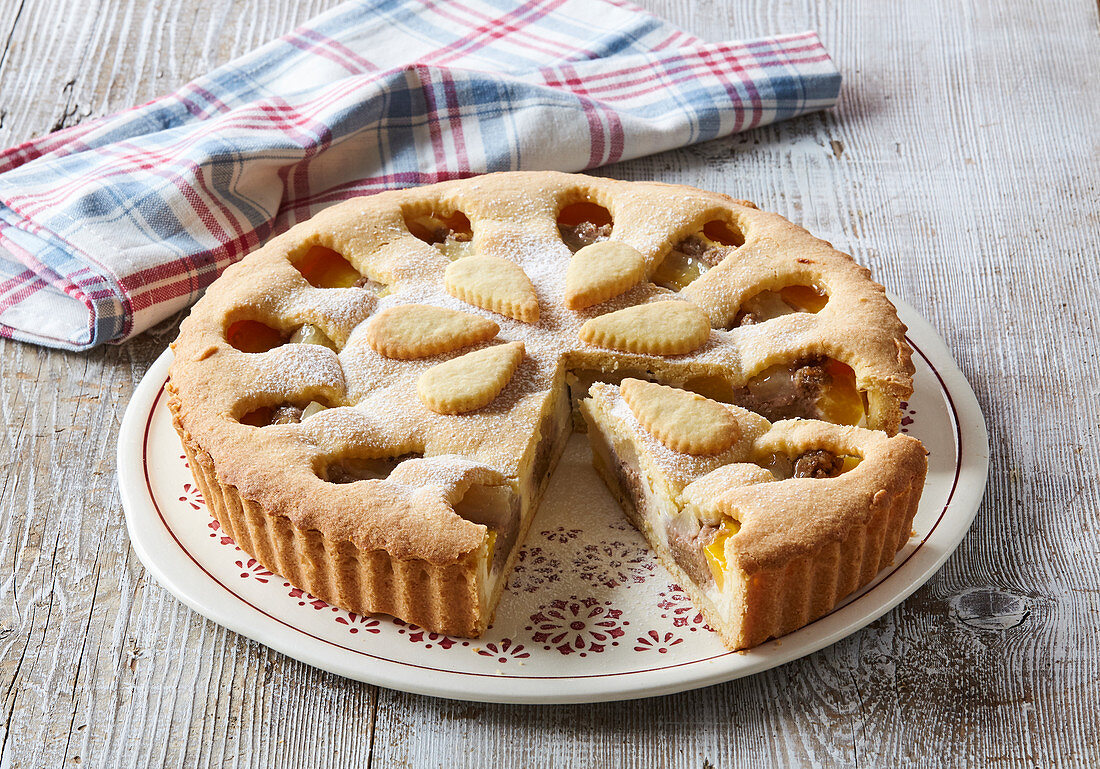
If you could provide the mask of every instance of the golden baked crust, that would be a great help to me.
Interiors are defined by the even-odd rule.
[[[694,390],[717,379],[732,392],[770,368],[826,357],[849,366],[866,401],[866,424],[893,434],[899,428],[899,402],[911,393],[912,368],[902,325],[882,289],[850,258],[782,218],[722,195],[673,185],[628,182],[549,172],[495,174],[350,200],[292,228],[226,271],[192,310],[175,344],[168,403],[213,513],[252,555],[305,590],[356,612],[388,612],[437,632],[474,636],[486,627],[510,564],[569,430],[568,374],[581,371],[612,379],[626,372]],[[715,265],[678,293],[645,281],[598,305],[575,311],[565,308],[565,278],[570,256],[557,220],[564,208],[584,201],[605,207],[613,219],[612,237],[638,249],[653,276],[674,247],[717,222],[744,242],[713,250]],[[469,304],[446,291],[447,245],[424,237],[415,223],[431,216],[450,222],[460,211],[472,226],[460,255],[504,258],[520,266],[537,292],[539,320],[529,323]],[[689,301],[704,310],[714,328],[698,350],[674,356],[619,352],[583,342],[578,334],[586,320],[628,307],[656,301]],[[364,322],[385,308],[414,303],[435,305],[489,318],[501,328],[496,339],[424,359],[393,360],[374,351]],[[465,414],[437,414],[417,396],[417,379],[430,368],[470,351],[518,340],[526,352],[510,380],[488,405]],[[730,328],[747,298],[793,285],[812,286],[829,297],[818,312],[793,312],[759,323]],[[264,352],[244,352],[229,343],[226,332],[240,321],[256,321],[286,337],[307,324],[323,333],[336,350],[321,344],[284,344]],[[315,246],[334,250],[370,281],[371,288],[317,288],[298,270]],[[326,469],[345,460],[411,456],[383,479],[330,483]],[[513,508],[507,543],[493,542],[499,526],[461,509],[465,499],[495,489]],[[329,407],[299,423],[256,427],[239,421],[258,409],[313,401]]]

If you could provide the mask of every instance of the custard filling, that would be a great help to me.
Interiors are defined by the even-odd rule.
[[[727,541],[740,530],[740,522],[730,517],[723,518],[712,541],[704,547],[704,553],[711,571],[711,575],[719,591],[724,590],[725,577],[727,566],[725,550]]]

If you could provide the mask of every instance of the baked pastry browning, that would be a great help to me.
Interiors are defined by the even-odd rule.
[[[588,424],[597,464],[647,538],[647,495],[665,495],[661,508],[676,520],[695,516],[694,556],[654,544],[735,649],[799,627],[872,578],[906,540],[923,479],[923,452],[914,440],[895,436],[913,373],[903,327],[884,292],[854,260],[784,219],[723,195],[677,186],[535,172],[495,174],[350,200],[296,226],[225,271],[182,324],[168,383],[169,403],[193,471],[213,514],[242,548],[301,589],[356,613],[386,612],[435,632],[474,637],[485,630],[568,434]],[[642,462],[651,443],[693,472],[647,491],[629,487],[629,443]],[[700,567],[721,537],[725,570]],[[721,624],[728,611],[745,615],[739,626]]]

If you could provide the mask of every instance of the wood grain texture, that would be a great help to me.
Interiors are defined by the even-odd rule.
[[[816,28],[847,78],[837,110],[602,170],[622,178],[656,178],[730,192],[788,216],[857,258],[938,327],[978,394],[992,434],[992,470],[986,499],[970,534],[940,573],[900,607],[847,640],[779,669],[721,686],[639,702],[535,708],[448,702],[357,684],[307,667],[199,618],[151,581],[129,548],[116,489],[114,451],[121,414],[136,383],[177,331],[178,317],[126,344],[77,355],[0,341],[0,448],[10,459],[0,478],[0,767],[535,766],[1076,766],[1100,764],[1100,645],[1099,416],[1094,341],[1097,337],[1100,234],[1100,44],[1096,3],[1084,0],[1038,5],[1004,0],[891,4],[818,0],[646,0],[645,7],[711,40]],[[101,0],[80,6],[58,0],[0,0],[0,146],[150,99],[296,25],[334,2],[194,0],[150,4],[136,0]]]

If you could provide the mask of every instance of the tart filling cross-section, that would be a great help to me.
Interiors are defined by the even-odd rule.
[[[169,404],[193,472],[213,514],[240,547],[299,588],[356,613],[388,613],[437,633],[477,637],[488,625],[551,474],[571,432],[588,431],[596,467],[630,519],[731,648],[747,648],[805,625],[874,577],[907,541],[927,466],[920,442],[897,434],[913,371],[902,325],[884,291],[854,260],[782,218],[726,196],[685,187],[537,172],[495,174],[346,201],[295,227],[225,271],[181,326],[168,386]]]

